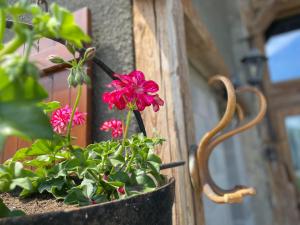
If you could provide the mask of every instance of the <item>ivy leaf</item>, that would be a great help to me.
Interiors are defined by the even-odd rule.
[[[59,178],[54,178],[47,180],[41,182],[38,187],[38,191],[41,193],[44,193],[42,192],[46,191],[50,193],[54,192],[54,189],[61,190],[63,187],[65,183],[65,178],[63,177],[57,177]]]
[[[2,199],[0,199],[0,218],[10,217],[14,217],[26,215],[25,214],[23,211],[19,210],[12,210],[12,211],[4,204]]]
[[[115,173],[110,175],[109,177],[111,181],[119,181],[123,183],[126,183],[130,181],[130,179],[127,173],[120,171],[119,171]]]
[[[27,177],[23,177],[25,178],[19,178],[13,179],[10,185],[10,190],[13,190],[18,186],[24,189],[28,190],[32,190],[33,188],[32,184],[29,178]]]
[[[85,197],[90,198],[92,197],[95,191],[95,182],[93,180],[87,179],[85,178],[82,182],[80,186],[82,187],[82,191]]]
[[[85,205],[89,205],[90,203],[89,199],[85,197],[85,196],[81,190],[77,188],[72,188],[72,189],[68,191],[68,195],[65,197],[64,202],[64,203],[69,205],[76,204],[80,205],[81,206]]]
[[[48,154],[52,153],[53,150],[52,149],[51,142],[47,141],[49,140],[37,139],[28,150],[26,153],[29,156],[36,156]]]
[[[144,174],[136,176],[136,180],[138,184],[145,186],[145,187],[154,188],[156,187],[156,185],[152,178],[146,174]]]

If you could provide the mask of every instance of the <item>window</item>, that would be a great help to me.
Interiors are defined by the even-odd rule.
[[[290,147],[292,162],[293,160],[293,167],[296,175],[298,188],[300,189],[300,137],[300,115],[295,115],[293,116],[289,116],[285,118],[285,125],[288,137],[288,142]]]
[[[273,83],[277,83],[291,80],[300,79],[300,16],[294,16],[289,18],[275,22],[271,26],[268,30],[266,34],[266,38],[267,40],[265,48],[268,59],[268,63],[270,75],[270,79]]]

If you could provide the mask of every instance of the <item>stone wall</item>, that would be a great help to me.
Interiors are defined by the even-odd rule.
[[[91,10],[92,18],[92,33],[93,41],[92,45],[97,48],[97,56],[113,69],[116,73],[127,73],[133,70],[134,66],[133,40],[132,21],[132,6],[130,0],[86,0],[82,1],[74,0],[57,0],[56,2],[72,11],[74,11],[83,7],[87,7]],[[107,110],[107,105],[101,104],[102,94],[106,85],[110,80],[104,73],[102,70],[94,66],[93,71],[93,86],[92,113],[93,111],[92,120],[93,121],[92,128],[93,139],[95,141],[107,138],[105,133],[99,131],[100,124],[105,120],[114,116],[119,116],[110,111]]]

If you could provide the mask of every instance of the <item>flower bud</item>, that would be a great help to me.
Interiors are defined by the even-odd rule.
[[[75,82],[78,84],[82,85],[84,80],[83,79],[83,74],[81,70],[79,68],[77,71],[76,69],[75,76]]]
[[[83,77],[83,80],[85,84],[90,85],[91,84],[91,80],[89,76],[85,73]]]
[[[68,77],[67,82],[68,80],[69,87],[76,87],[77,86],[77,82],[76,84],[75,80],[73,75],[72,77],[71,73]]]
[[[54,55],[50,55],[48,58],[49,61],[55,64],[61,64],[65,62],[61,57]]]
[[[91,48],[87,48],[87,50],[85,52],[84,57],[85,61],[89,61],[90,60],[95,56],[96,52],[96,48],[94,47],[89,47]]]

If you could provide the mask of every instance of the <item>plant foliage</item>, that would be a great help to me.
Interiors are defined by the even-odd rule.
[[[35,193],[42,193],[46,192],[51,194],[58,199],[63,199],[66,204],[86,205],[91,204],[118,199],[153,190],[158,186],[164,183],[164,178],[160,173],[161,160],[158,156],[154,154],[154,148],[163,143],[162,139],[144,137],[142,133],[126,139],[124,144],[119,140],[111,140],[89,145],[85,148],[74,146],[70,150],[65,140],[57,135],[52,141],[40,139],[34,142],[31,147],[19,149],[13,157],[0,166],[0,192],[7,192],[15,190],[19,190],[20,197],[26,197]],[[124,192],[118,190],[122,188]]]

